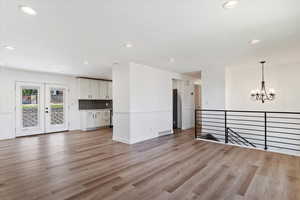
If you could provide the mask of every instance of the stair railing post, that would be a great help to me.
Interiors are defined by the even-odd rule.
[[[267,112],[264,112],[264,135],[265,145],[264,149],[267,150],[268,146],[267,148]]]
[[[224,113],[224,117],[225,123],[224,121],[225,127],[225,143],[228,143],[228,134],[227,121],[227,112],[225,109]]]

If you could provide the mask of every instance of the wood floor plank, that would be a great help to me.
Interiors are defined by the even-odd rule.
[[[244,181],[240,184],[240,189],[239,187],[238,193],[239,195],[244,196],[248,189],[248,188],[252,181],[254,177],[257,170],[257,167],[255,166],[250,166],[249,169],[249,171],[244,174],[246,174],[245,178],[246,177]]]
[[[39,199],[52,200],[63,199],[78,200],[76,199],[93,200],[103,199],[108,200],[126,199],[135,200],[163,200],[201,199],[252,200],[270,199],[275,200],[300,200],[300,157],[242,148],[221,144],[195,140],[193,130],[180,131],[173,135],[165,136],[132,145],[123,144],[112,140],[112,129],[101,129],[94,131],[84,132],[78,131],[50,134],[0,141],[0,200]]]

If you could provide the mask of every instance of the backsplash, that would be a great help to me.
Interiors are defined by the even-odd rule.
[[[106,108],[112,109],[112,100],[79,100],[79,110],[83,110],[98,109],[108,109]]]

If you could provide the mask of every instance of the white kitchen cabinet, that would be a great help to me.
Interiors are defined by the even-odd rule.
[[[80,94],[79,98],[82,99],[90,99],[91,97],[90,84],[90,80],[88,79],[79,79],[79,86]]]
[[[85,131],[95,129],[101,127],[105,127],[110,125],[110,111],[108,110],[83,110],[80,112],[81,130]]]
[[[95,127],[95,122],[94,118],[95,114],[94,112],[87,112],[87,118],[86,116],[87,120],[87,123],[86,121],[87,127],[85,128],[89,128],[87,129]]]
[[[108,110],[104,110],[102,116],[102,118],[104,126],[109,126],[110,124],[110,111]]]
[[[96,111],[95,114],[95,120],[94,118],[95,124],[95,128],[102,127],[100,126],[105,126],[103,122],[102,124],[102,111]]]
[[[79,86],[80,90],[79,99],[83,99],[100,100],[111,100],[112,98],[112,85],[111,81],[107,81],[95,80],[91,79],[79,78]]]
[[[98,82],[100,81],[94,80],[90,80],[90,87],[91,95],[91,99],[100,99],[100,90]]]
[[[100,81],[100,85],[101,99],[107,99],[107,90],[108,84],[107,83],[109,82],[105,81]]]
[[[95,112],[93,111],[81,111],[80,115],[81,129],[84,130],[89,130],[95,128]]]
[[[107,91],[108,89],[107,93],[108,99],[112,99],[112,82],[108,82],[108,84]]]

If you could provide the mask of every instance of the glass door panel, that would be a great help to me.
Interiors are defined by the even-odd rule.
[[[24,136],[38,134],[42,133],[44,131],[43,114],[42,108],[43,108],[43,84],[28,83],[22,82],[17,82],[16,85],[16,136]]]
[[[40,126],[39,125],[39,110],[40,110],[38,102],[39,100],[39,89],[37,88],[32,88],[22,87],[22,122],[23,128],[27,128]]]
[[[51,125],[57,125],[64,124],[64,90],[62,89],[57,89],[51,88],[50,91],[50,105],[51,121]]]

